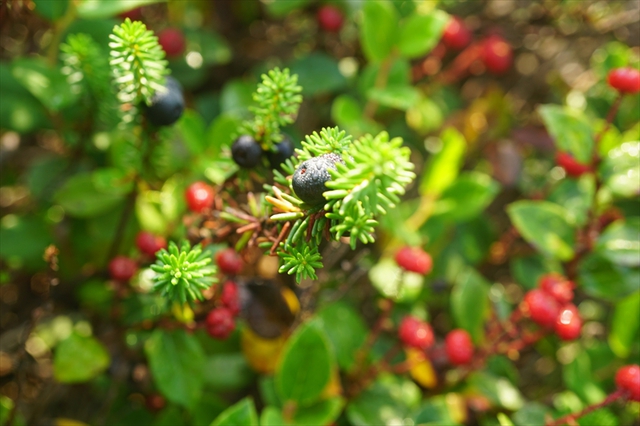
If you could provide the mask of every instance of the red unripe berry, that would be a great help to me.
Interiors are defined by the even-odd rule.
[[[167,243],[165,238],[161,236],[157,236],[147,231],[140,231],[136,237],[136,244],[139,250],[144,253],[150,256],[155,256],[156,252],[162,249],[167,247]]]
[[[324,31],[331,32],[339,32],[343,25],[344,19],[342,11],[336,7],[332,5],[326,5],[321,6],[317,13],[317,20],[319,25]]]
[[[218,266],[223,273],[233,275],[237,274],[241,272],[243,267],[243,263],[242,259],[239,255],[235,250],[231,248],[221,250],[216,253],[216,262]]]
[[[540,289],[535,289],[526,293],[524,300],[524,307],[534,322],[543,327],[553,329],[554,327],[560,311],[560,306],[553,296],[550,295]]]
[[[418,247],[410,247],[406,246],[397,251],[395,257],[396,263],[402,268],[408,271],[415,272],[424,275],[428,274],[432,268],[432,257],[425,251]]]
[[[474,349],[473,343],[471,337],[467,331],[463,329],[455,329],[448,333],[448,334],[445,338],[445,347],[448,358],[451,364],[458,365],[463,365],[469,363],[473,357]]]
[[[578,162],[571,154],[564,152],[558,152],[556,156],[556,163],[563,168],[568,175],[574,177],[578,177],[582,175],[591,171],[591,166],[587,164],[583,164]]]
[[[443,33],[442,40],[443,42],[449,49],[460,50],[466,47],[471,41],[472,37],[471,33],[460,18],[454,15],[447,25]]]
[[[494,74],[502,74],[508,70],[511,66],[513,61],[513,54],[512,49],[508,42],[501,37],[496,35],[493,35],[484,40],[482,59],[487,69]]]
[[[640,92],[640,72],[634,68],[627,67],[623,68],[618,68],[614,69],[609,72],[607,81],[610,86],[622,93],[626,93],[631,94]]]
[[[555,333],[563,340],[574,340],[580,336],[582,324],[582,320],[576,306],[572,304],[568,304],[563,307],[558,315],[555,325]]]
[[[237,285],[232,281],[228,281],[223,284],[222,289],[220,297],[220,301],[222,305],[231,311],[233,315],[237,315],[240,311],[240,302]]]
[[[539,282],[539,287],[548,294],[554,297],[559,303],[563,305],[572,301],[574,296],[573,291],[575,287],[575,283],[556,273],[552,273],[542,276]]]
[[[175,57],[179,56],[184,52],[186,45],[186,41],[182,31],[176,28],[168,28],[161,31],[157,34],[158,42],[165,52],[168,57]]]
[[[615,378],[615,382],[618,388],[622,389],[628,393],[629,399],[640,402],[640,365],[628,365],[620,368],[617,372]]]
[[[132,21],[142,21],[142,7],[136,7],[136,8],[120,13],[118,16],[124,20],[124,19],[128,18]]]
[[[190,210],[194,212],[199,213],[212,206],[214,199],[214,191],[212,187],[203,182],[199,181],[190,185],[185,192],[185,196],[187,204]]]
[[[429,324],[413,316],[406,316],[401,323],[398,331],[400,339],[404,345],[422,350],[425,350],[433,344],[434,340],[433,330]]]
[[[137,264],[134,260],[128,257],[124,256],[115,256],[110,262],[108,266],[109,271],[112,279],[119,281],[127,281],[133,277],[138,269]]]
[[[231,334],[235,328],[235,324],[233,314],[229,309],[222,307],[216,308],[209,312],[206,318],[206,328],[209,335],[214,338],[222,340],[226,339]]]

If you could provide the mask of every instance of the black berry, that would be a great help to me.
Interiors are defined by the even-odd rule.
[[[173,77],[167,77],[165,86],[166,90],[156,92],[151,101],[151,105],[146,108],[146,116],[150,123],[156,126],[168,126],[176,122],[181,116],[185,107],[185,103],[180,84]]]
[[[327,189],[326,182],[332,179],[327,169],[336,169],[336,162],[344,163],[341,157],[333,153],[329,153],[318,157],[314,157],[305,161],[298,167],[293,176],[292,185],[295,194],[303,201],[308,204],[313,206],[325,203],[326,199],[322,195]]]
[[[283,140],[275,145],[275,151],[266,151],[266,155],[269,161],[271,168],[279,169],[282,163],[283,163],[294,154],[294,147],[293,143],[289,137],[284,136]]]
[[[241,167],[246,168],[252,168],[256,166],[260,163],[262,153],[262,149],[261,147],[254,138],[248,135],[242,135],[235,140],[231,148],[233,160]]]

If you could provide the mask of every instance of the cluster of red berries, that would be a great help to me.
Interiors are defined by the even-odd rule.
[[[562,340],[574,340],[581,334],[582,320],[577,308],[572,302],[574,296],[573,292],[575,284],[561,275],[553,273],[542,276],[539,282],[539,287],[526,293],[523,303],[524,312],[530,316],[533,321],[542,327],[554,331]]]
[[[425,251],[422,248],[405,246],[396,252],[395,259],[396,263],[404,270],[417,273],[422,275],[426,275],[431,271],[433,264],[431,256]]]
[[[134,276],[138,269],[138,263],[133,259],[127,256],[120,255],[113,258],[109,263],[108,268],[111,278],[117,281],[124,282],[128,281]],[[167,247],[167,243],[164,237],[155,235],[146,231],[140,231],[136,237],[136,244],[138,248],[143,254],[151,257],[155,257],[156,252]]]
[[[626,393],[629,399],[640,402],[640,366],[636,364],[637,365],[629,365],[621,367],[617,372],[615,378],[615,382],[618,388]]]
[[[513,51],[511,46],[505,39],[498,35],[491,35],[480,41],[480,58],[488,71],[494,74],[503,74],[510,68],[513,62]],[[461,50],[467,47],[472,41],[473,37],[472,33],[465,25],[462,19],[454,15],[447,25],[442,36],[442,41],[445,46],[452,50]]]
[[[398,336],[403,345],[423,351],[428,349],[435,343],[434,334],[430,324],[414,316],[406,316],[402,320],[398,329]],[[449,362],[454,365],[464,365],[471,361],[474,354],[474,346],[471,337],[468,332],[462,329],[455,329],[448,333],[445,339],[445,349]]]
[[[205,326],[207,331],[210,336],[216,339],[223,340],[227,338],[235,329],[235,317],[240,313],[240,302],[237,284],[232,281],[228,281],[223,284],[219,300],[221,305],[211,310],[207,316],[205,322]]]
[[[220,306],[215,308],[209,312],[205,322],[207,331],[211,337],[218,339],[224,340],[232,333],[235,328],[235,318],[240,312],[240,301],[237,284],[229,279],[222,285],[219,297]],[[242,271],[243,265],[243,260],[235,250],[231,248],[227,248],[219,251],[215,256],[216,262],[221,272],[228,275],[237,275]]]

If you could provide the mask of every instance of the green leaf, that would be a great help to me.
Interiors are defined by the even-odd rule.
[[[330,380],[332,364],[329,342],[323,330],[312,322],[300,327],[288,341],[282,355],[281,361],[276,372],[276,387],[283,401],[292,400],[300,404],[310,404],[316,401]]]
[[[70,86],[67,82],[67,77],[57,68],[50,68],[42,58],[20,58],[13,61],[12,66],[12,71],[13,77],[17,80],[48,109],[52,111],[58,111],[76,101],[77,97],[77,93],[72,91]]]
[[[443,112],[439,105],[431,99],[425,98],[421,98],[416,104],[407,110],[406,115],[406,122],[409,127],[422,135],[425,135],[441,127],[444,120]]]
[[[404,110],[411,108],[419,102],[421,98],[421,94],[419,90],[412,86],[400,86],[390,85],[383,88],[379,88],[373,87],[367,91],[367,98],[376,102],[383,106]]]
[[[262,410],[260,417],[260,426],[281,426],[286,424],[286,423],[279,408],[272,406],[267,406]]]
[[[45,18],[50,21],[54,21],[58,19],[64,15],[67,10],[69,1],[67,0],[58,0],[54,1],[50,0],[34,0],[36,13],[37,13]]]
[[[566,209],[554,203],[546,201],[536,201],[523,200],[512,203],[506,208],[511,220],[524,239],[533,245],[540,251],[545,254],[563,261],[568,261],[574,257],[575,232],[574,225]]]
[[[445,425],[456,426],[460,424],[454,420],[452,415],[450,405],[447,403],[446,396],[441,395],[430,398],[423,403],[414,418],[416,424],[423,425]]]
[[[54,200],[62,206],[69,215],[84,218],[97,216],[114,208],[123,200],[123,196],[117,193],[103,192],[99,191],[95,184],[93,175],[89,173],[81,173],[73,176],[55,193]]]
[[[180,133],[182,139],[189,151],[194,157],[202,153],[206,149],[205,124],[201,116],[195,111],[187,109],[176,124],[177,129]]]
[[[595,251],[608,259],[615,264],[623,266],[634,267],[640,266],[640,217],[631,217],[626,220],[617,221],[608,226],[603,233],[599,236],[596,244]]]
[[[462,222],[467,221],[476,217],[494,200],[500,189],[500,185],[489,176],[483,173],[475,172],[466,172],[458,177],[451,186],[445,189],[436,203],[433,214],[436,215],[443,215],[448,219],[458,222]]]
[[[420,186],[420,193],[432,196],[438,196],[445,189],[454,182],[462,166],[466,149],[466,142],[463,135],[453,128],[447,128],[441,133],[440,137],[442,141],[442,149],[430,158],[425,169]]]
[[[221,91],[220,100],[221,111],[235,117],[242,118],[248,116],[249,106],[253,105],[253,99],[252,95],[254,88],[254,84],[253,84],[239,80],[233,80],[225,84]]]
[[[150,369],[159,390],[171,401],[188,408],[193,408],[201,396],[205,378],[202,372],[205,367],[205,356],[203,350],[194,336],[187,333],[183,330],[168,332],[157,328],[145,344],[145,352],[149,361]]]
[[[564,179],[556,186],[548,196],[548,200],[557,204],[563,207],[571,217],[573,222],[580,226],[585,225],[588,219],[588,214],[593,204],[595,193],[595,181],[593,175],[587,174],[578,179]]]
[[[301,9],[308,4],[311,0],[270,0],[269,2],[265,2],[267,11],[274,17],[282,17],[286,15],[295,10]]]
[[[528,402],[513,415],[513,420],[516,425],[539,425],[545,424],[546,416],[551,412],[545,405],[535,402]]]
[[[13,400],[6,396],[0,394],[0,424],[5,425],[7,424],[7,420],[10,414],[13,410],[14,404]],[[17,410],[13,425],[18,426],[25,426],[26,423],[22,414]]]
[[[562,372],[563,377],[566,387],[574,392],[584,401],[588,404],[594,404],[600,402],[606,397],[606,393],[594,382],[589,354],[585,351],[580,351],[574,359],[570,363],[565,365]]]
[[[120,169],[112,167],[96,169],[92,174],[93,186],[100,194],[106,194],[124,196],[132,191],[134,186],[133,177]]]
[[[333,348],[339,366],[348,371],[354,366],[356,352],[364,343],[368,333],[368,329],[363,319],[354,308],[347,304],[339,302],[326,306],[317,313],[316,319],[319,320]]]
[[[579,276],[577,280],[588,294],[593,297],[600,298],[611,301],[617,300],[628,295],[632,292],[637,290],[640,279],[640,274],[637,269],[628,269],[612,263],[606,258],[597,253],[591,253],[581,261],[578,267]]]
[[[488,311],[489,299],[489,285],[481,275],[473,269],[470,268],[459,274],[451,293],[451,309],[453,317],[457,326],[467,330],[471,335],[476,343],[482,342],[484,335],[484,320]]]
[[[340,95],[334,99],[331,110],[331,118],[339,127],[355,137],[361,136],[367,133],[376,134],[381,131],[381,127],[374,121],[364,117],[362,107],[355,98],[349,95]]]
[[[527,289],[532,289],[536,287],[541,276],[550,272],[555,272],[562,273],[562,266],[560,262],[554,259],[538,254],[524,257],[512,257],[510,263],[511,272],[517,283],[521,284]]]
[[[640,141],[632,141],[626,142],[611,150],[603,160],[599,168],[599,171],[606,186],[616,195],[624,197],[632,197],[640,194]]]
[[[306,96],[314,96],[320,94],[333,92],[341,89],[345,87],[347,83],[346,79],[339,70],[336,60],[328,55],[318,52],[313,52],[294,61],[290,66],[291,74],[298,74],[298,83],[302,88],[302,94]]]
[[[507,379],[502,377],[498,377],[489,373],[479,371],[473,374],[469,379],[469,384],[478,392],[495,404],[503,408],[514,411],[519,409],[523,406],[524,400],[519,390]]]
[[[450,17],[443,11],[437,9],[427,15],[422,15],[417,13],[410,15],[408,19],[400,26],[400,30],[398,44],[398,49],[403,56],[409,58],[414,58],[423,56],[429,53],[438,42]]]
[[[362,8],[364,13],[360,33],[360,37],[365,57],[370,61],[380,61],[386,58],[390,54],[397,37],[398,21],[398,15],[396,9],[390,1],[386,0],[367,1]]]
[[[380,293],[384,297],[391,298],[396,301],[401,302],[408,302],[415,301],[422,291],[424,280],[422,275],[412,272],[405,271],[398,266],[392,259],[383,259],[369,270],[369,277],[373,285]]]
[[[101,0],[84,0],[77,5],[77,13],[80,18],[89,19],[102,19],[117,15],[143,5],[164,2],[167,0],[111,0],[107,1]]]
[[[6,262],[15,267],[25,267],[31,270],[40,270],[46,267],[43,257],[44,249],[55,241],[50,230],[50,225],[46,223],[44,218],[33,215],[23,215],[18,216],[16,215],[5,215],[0,222],[0,257]]]
[[[420,402],[421,394],[419,387],[408,378],[384,374],[379,376],[378,380],[349,403],[346,409],[347,417],[351,424],[365,426],[373,426],[397,424],[404,424],[404,419],[410,418]]]
[[[609,345],[614,353],[621,358],[626,358],[630,355],[632,346],[638,342],[638,332],[640,329],[640,289],[617,303],[614,309],[611,325],[611,330],[608,336]]]
[[[54,357],[54,375],[57,381],[64,383],[76,383],[88,381],[102,373],[109,365],[111,361],[108,352],[100,342],[91,336],[82,336],[72,331],[69,337],[62,341],[57,345]]]
[[[325,399],[314,404],[300,409],[295,412],[293,420],[293,425],[328,425],[335,421],[340,414],[345,403],[345,400],[341,397],[332,397],[334,398]]]
[[[217,390],[227,390],[238,389],[250,383],[254,376],[253,372],[247,363],[246,359],[242,353],[230,353],[228,354],[217,354],[207,358],[203,372],[205,383],[210,387]]]
[[[258,426],[258,418],[253,401],[250,397],[246,397],[237,403],[227,409],[216,418],[211,424],[211,426],[236,426],[240,425],[245,426]]]
[[[226,147],[231,146],[234,140],[234,136],[237,136],[238,130],[240,126],[241,122],[237,117],[226,114],[221,114],[213,121],[207,130],[205,139],[206,145],[207,143],[206,149],[214,155],[219,153],[222,147]]]
[[[540,106],[538,110],[542,117],[548,131],[555,141],[557,148],[561,151],[570,153],[578,162],[586,164],[591,162],[594,146],[594,141],[592,127],[586,117],[580,112],[558,105],[550,104]]]

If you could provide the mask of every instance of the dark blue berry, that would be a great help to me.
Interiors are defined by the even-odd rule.
[[[270,150],[266,151],[266,155],[269,161],[271,168],[280,169],[281,164],[285,162],[289,158],[293,155],[294,151],[294,146],[292,141],[289,137],[285,135],[282,141],[276,144],[275,145],[275,151]]]
[[[323,204],[327,201],[323,196],[323,192],[327,191],[326,182],[332,179],[327,169],[336,169],[336,162],[344,163],[341,157],[335,153],[331,153],[316,157],[311,158],[301,163],[293,175],[292,186],[295,193],[302,201],[312,206]]]
[[[262,154],[262,149],[261,147],[254,138],[248,135],[242,135],[235,140],[231,148],[233,160],[240,166],[244,168],[252,168],[258,165],[260,162]]]
[[[162,91],[157,91],[153,97],[150,105],[146,109],[146,116],[149,122],[156,126],[168,126],[176,122],[181,116],[185,107],[185,103],[180,84],[173,77],[167,77],[165,86],[166,90]]]

